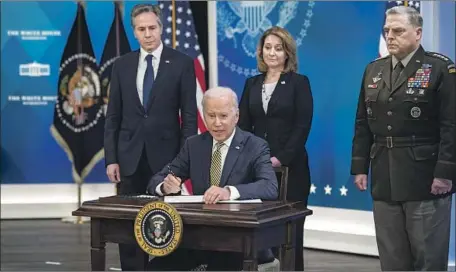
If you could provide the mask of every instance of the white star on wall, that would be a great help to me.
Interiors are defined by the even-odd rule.
[[[340,190],[341,196],[347,196],[348,189],[344,186],[343,186],[338,190]]]
[[[325,196],[327,193],[327,195],[331,195],[331,192],[332,188],[328,185],[327,184],[324,188],[325,192]]]
[[[316,192],[317,187],[313,184],[311,184],[310,191],[311,194],[315,194]]]

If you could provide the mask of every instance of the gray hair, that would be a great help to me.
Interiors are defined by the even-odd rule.
[[[386,16],[391,15],[406,15],[408,19],[409,23],[415,27],[423,27],[423,19],[421,15],[415,8],[407,6],[396,6],[389,9],[385,12]]]
[[[143,13],[152,12],[158,17],[158,23],[160,27],[163,27],[161,17],[161,10],[159,6],[158,5],[146,4],[138,4],[134,6],[131,12],[131,24],[133,27],[134,28],[135,27],[134,20],[137,16]]]
[[[238,109],[238,101],[237,94],[231,89],[227,87],[215,87],[206,91],[203,96],[202,101],[202,106],[204,111],[205,105],[205,101],[209,98],[231,97],[234,110],[237,111]]]

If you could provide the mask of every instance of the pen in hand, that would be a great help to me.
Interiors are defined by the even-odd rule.
[[[178,180],[179,179],[176,175],[171,169],[170,165],[168,164],[167,166],[168,170],[168,174],[172,175],[172,176]],[[180,185],[179,185],[181,192],[182,190],[182,181],[180,181]]]

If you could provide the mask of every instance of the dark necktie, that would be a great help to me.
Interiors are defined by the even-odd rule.
[[[396,66],[393,71],[392,74],[392,80],[391,84],[393,87],[399,77],[404,67],[402,63],[402,62],[399,61],[396,65]]]
[[[147,63],[147,68],[144,76],[143,85],[143,106],[146,110],[147,109],[147,105],[150,95],[154,81],[154,71],[152,63],[153,55],[147,55],[145,59],[146,59]]]

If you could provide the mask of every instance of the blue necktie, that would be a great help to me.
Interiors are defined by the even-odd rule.
[[[147,68],[144,76],[143,87],[143,106],[146,110],[147,109],[147,105],[150,95],[154,81],[154,72],[152,63],[153,55],[147,55],[145,59],[146,59],[147,63]]]

